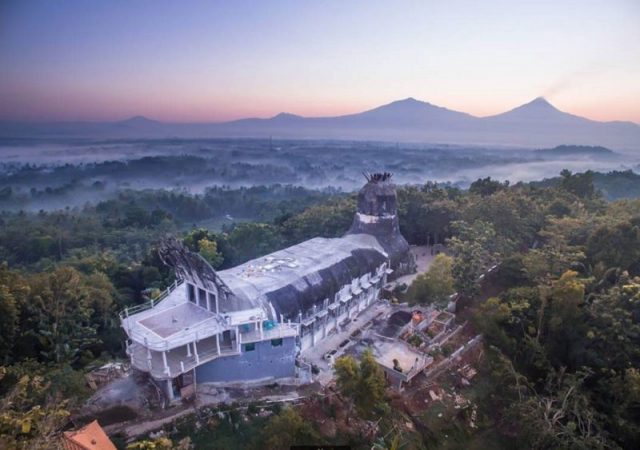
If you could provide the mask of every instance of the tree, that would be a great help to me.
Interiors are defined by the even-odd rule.
[[[607,441],[602,432],[599,421],[583,385],[587,374],[567,374],[563,371],[551,373],[548,379],[545,393],[541,394],[531,390],[524,400],[516,404],[515,410],[520,417],[520,424],[524,427],[524,431],[532,448],[577,449],[585,449],[608,448]]]
[[[526,195],[522,189],[501,190],[489,196],[483,197],[471,197],[463,209],[461,215],[461,219],[472,225],[480,221],[490,224],[495,232],[496,244],[502,245],[509,244],[505,249],[510,250],[516,247],[530,246],[534,239],[536,231],[541,227],[544,222],[543,211],[530,195]]]
[[[24,375],[0,401],[0,447],[9,450],[49,450],[53,446],[60,428],[64,423],[69,414],[65,407],[66,401],[59,399],[54,399],[46,394],[51,384],[44,382],[43,377],[37,376]],[[4,378],[6,371],[4,367],[0,367],[0,381]]]
[[[83,276],[74,269],[67,267],[60,267],[52,272],[37,274],[30,279],[31,293],[23,311],[23,322],[21,326],[27,336],[31,336],[37,340],[37,346],[45,360],[57,362],[75,362],[80,356],[82,351],[96,342],[96,329],[91,320],[92,313],[90,293],[83,282]]]
[[[353,214],[356,208],[355,197],[331,199],[321,204],[312,206],[306,209],[301,213],[294,216],[286,220],[282,224],[282,235],[287,245],[292,245],[317,236],[326,237],[337,237],[343,235],[349,228],[353,220]]]
[[[356,400],[356,404],[360,414],[364,417],[369,417],[384,400],[386,386],[386,382],[383,370],[376,361],[371,350],[368,349],[363,352],[360,362],[360,379],[358,393],[359,394]]]
[[[311,426],[309,422],[305,421],[292,407],[284,407],[279,413],[271,418],[265,426],[261,434],[260,444],[255,447],[270,449],[288,449],[293,446],[306,445],[316,445],[321,444],[320,437]]]
[[[398,214],[400,218],[400,230],[409,243],[419,245],[441,243],[450,235],[450,223],[457,218],[458,205],[450,198],[453,194],[452,189],[443,189],[428,183],[422,186],[405,186],[397,189],[398,201]]]
[[[509,181],[501,182],[500,181],[491,179],[491,177],[487,177],[483,179],[481,178],[471,183],[469,190],[470,193],[477,194],[483,196],[483,197],[491,195],[509,186]]]
[[[593,171],[587,171],[583,173],[578,173],[574,174],[569,170],[563,169],[560,174],[562,178],[560,185],[562,189],[575,195],[580,198],[587,199],[594,197],[596,191],[593,182]]]
[[[351,401],[350,405],[355,405],[360,415],[364,417],[369,417],[373,414],[375,410],[383,401],[386,387],[386,382],[383,371],[375,360],[373,354],[369,348],[363,352],[359,364],[352,356],[344,356],[338,359],[334,365],[334,370],[336,377],[336,383],[341,393]]]
[[[128,444],[126,448],[128,450],[192,450],[194,447],[189,436],[182,439],[175,445],[172,440],[166,437],[158,437],[160,438],[141,440]]]
[[[452,272],[455,287],[457,292],[468,297],[474,297],[478,292],[479,277],[498,261],[500,254],[506,252],[501,248],[506,243],[497,238],[493,227],[488,223],[479,221],[471,225],[463,221],[458,221],[452,224],[458,235],[451,238],[448,242],[454,257]]]
[[[203,238],[198,241],[199,253],[203,258],[209,262],[214,269],[219,268],[222,264],[224,260],[223,255],[219,253],[217,249],[217,245],[216,241],[212,241],[206,238]]]
[[[231,249],[231,263],[235,265],[242,263],[254,258],[265,255],[280,249],[283,245],[283,241],[278,229],[274,225],[259,223],[243,223],[238,225],[228,233],[228,243]]]
[[[20,301],[29,294],[29,287],[23,278],[18,274],[9,270],[7,264],[0,264],[0,359],[0,364],[8,364],[10,360],[16,337],[20,331],[19,324]]]
[[[426,304],[435,303],[441,305],[446,304],[449,296],[454,293],[452,270],[453,258],[443,253],[437,255],[426,273],[418,275],[409,288],[406,297],[409,302]]]
[[[636,273],[640,272],[640,227],[635,226],[628,222],[624,222],[613,226],[603,226],[597,229],[588,239],[586,249],[586,253],[589,259],[593,264],[602,263],[608,267],[618,267],[624,270],[635,269]]]

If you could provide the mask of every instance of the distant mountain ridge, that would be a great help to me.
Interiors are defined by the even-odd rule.
[[[616,154],[612,150],[599,146],[589,146],[561,145],[550,149],[541,149],[536,151],[537,154],[548,157],[555,157],[576,156],[580,155],[585,156],[608,157],[614,156]]]
[[[119,138],[197,138],[242,137],[288,139],[325,139],[416,142],[469,145],[529,147],[533,148],[552,147],[565,144],[609,147],[622,150],[640,150],[640,125],[630,122],[600,122],[563,112],[541,97],[503,113],[487,117],[479,117],[463,112],[452,110],[409,97],[358,113],[329,117],[306,117],[289,113],[281,113],[269,118],[250,118],[218,123],[166,123],[139,116],[116,122],[32,123],[0,123],[0,137],[64,137]]]

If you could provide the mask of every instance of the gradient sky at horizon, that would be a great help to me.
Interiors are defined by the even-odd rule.
[[[362,111],[397,99],[411,97],[480,116],[500,113],[542,95],[560,109],[597,120],[631,120],[640,124],[640,0],[523,1],[484,0],[360,1],[176,1],[6,0],[0,3],[0,120],[118,120],[138,114],[164,121],[218,121],[246,117],[269,117],[283,111],[309,116],[336,115]]]

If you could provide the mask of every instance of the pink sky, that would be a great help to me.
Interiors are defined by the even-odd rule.
[[[441,106],[481,116],[500,113],[543,95],[560,110],[598,120],[629,120],[640,123],[640,2],[633,0],[603,0],[514,2],[505,0],[397,1],[303,2],[190,2],[149,1],[102,3],[62,0],[61,1],[4,2],[0,7],[0,120],[118,120],[139,114],[163,121],[220,121],[246,117],[269,117],[283,111],[308,116],[327,116],[360,112],[400,98],[412,97]]]

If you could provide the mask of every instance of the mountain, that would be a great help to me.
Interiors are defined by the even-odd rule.
[[[544,98],[540,97],[530,102],[498,115],[482,118],[483,125],[482,132],[477,137],[488,143],[492,141],[498,143],[509,142],[515,145],[525,145],[554,146],[564,144],[590,145],[603,146],[621,149],[630,149],[637,150],[640,146],[640,126],[631,122],[601,122],[592,120],[561,111],[555,107]]]
[[[475,118],[468,114],[451,110],[431,104],[427,102],[420,101],[410,97],[406,99],[393,102],[361,113],[336,117],[333,121],[341,121],[349,125],[357,125],[366,127],[377,126],[390,127],[394,126],[405,127],[409,127],[418,126],[422,127],[445,126],[455,126],[473,121]]]
[[[593,158],[603,158],[608,159],[616,156],[616,153],[611,150],[604,147],[598,146],[570,145],[561,145],[550,149],[544,149],[536,150],[536,154],[549,158],[555,158],[578,157],[583,156]]]
[[[620,150],[638,150],[640,146],[640,126],[630,122],[599,122],[560,111],[544,98],[540,97],[501,114],[482,118],[411,98],[396,101],[359,113],[330,117],[305,117],[288,113],[281,113],[270,118],[250,118],[220,123],[165,123],[138,116],[117,122],[33,123],[0,123],[0,137],[72,137],[147,138],[270,137],[285,139],[327,139],[397,141],[450,144],[547,148],[564,144],[602,146]]]
[[[574,123],[577,121],[588,120],[561,111],[556,108],[543,97],[538,97],[530,102],[503,113],[485,118],[485,120],[490,121],[508,123]]]
[[[136,127],[161,126],[162,124],[161,122],[150,119],[143,116],[135,116],[130,118],[117,122],[116,121],[114,125],[118,126],[135,128]]]

